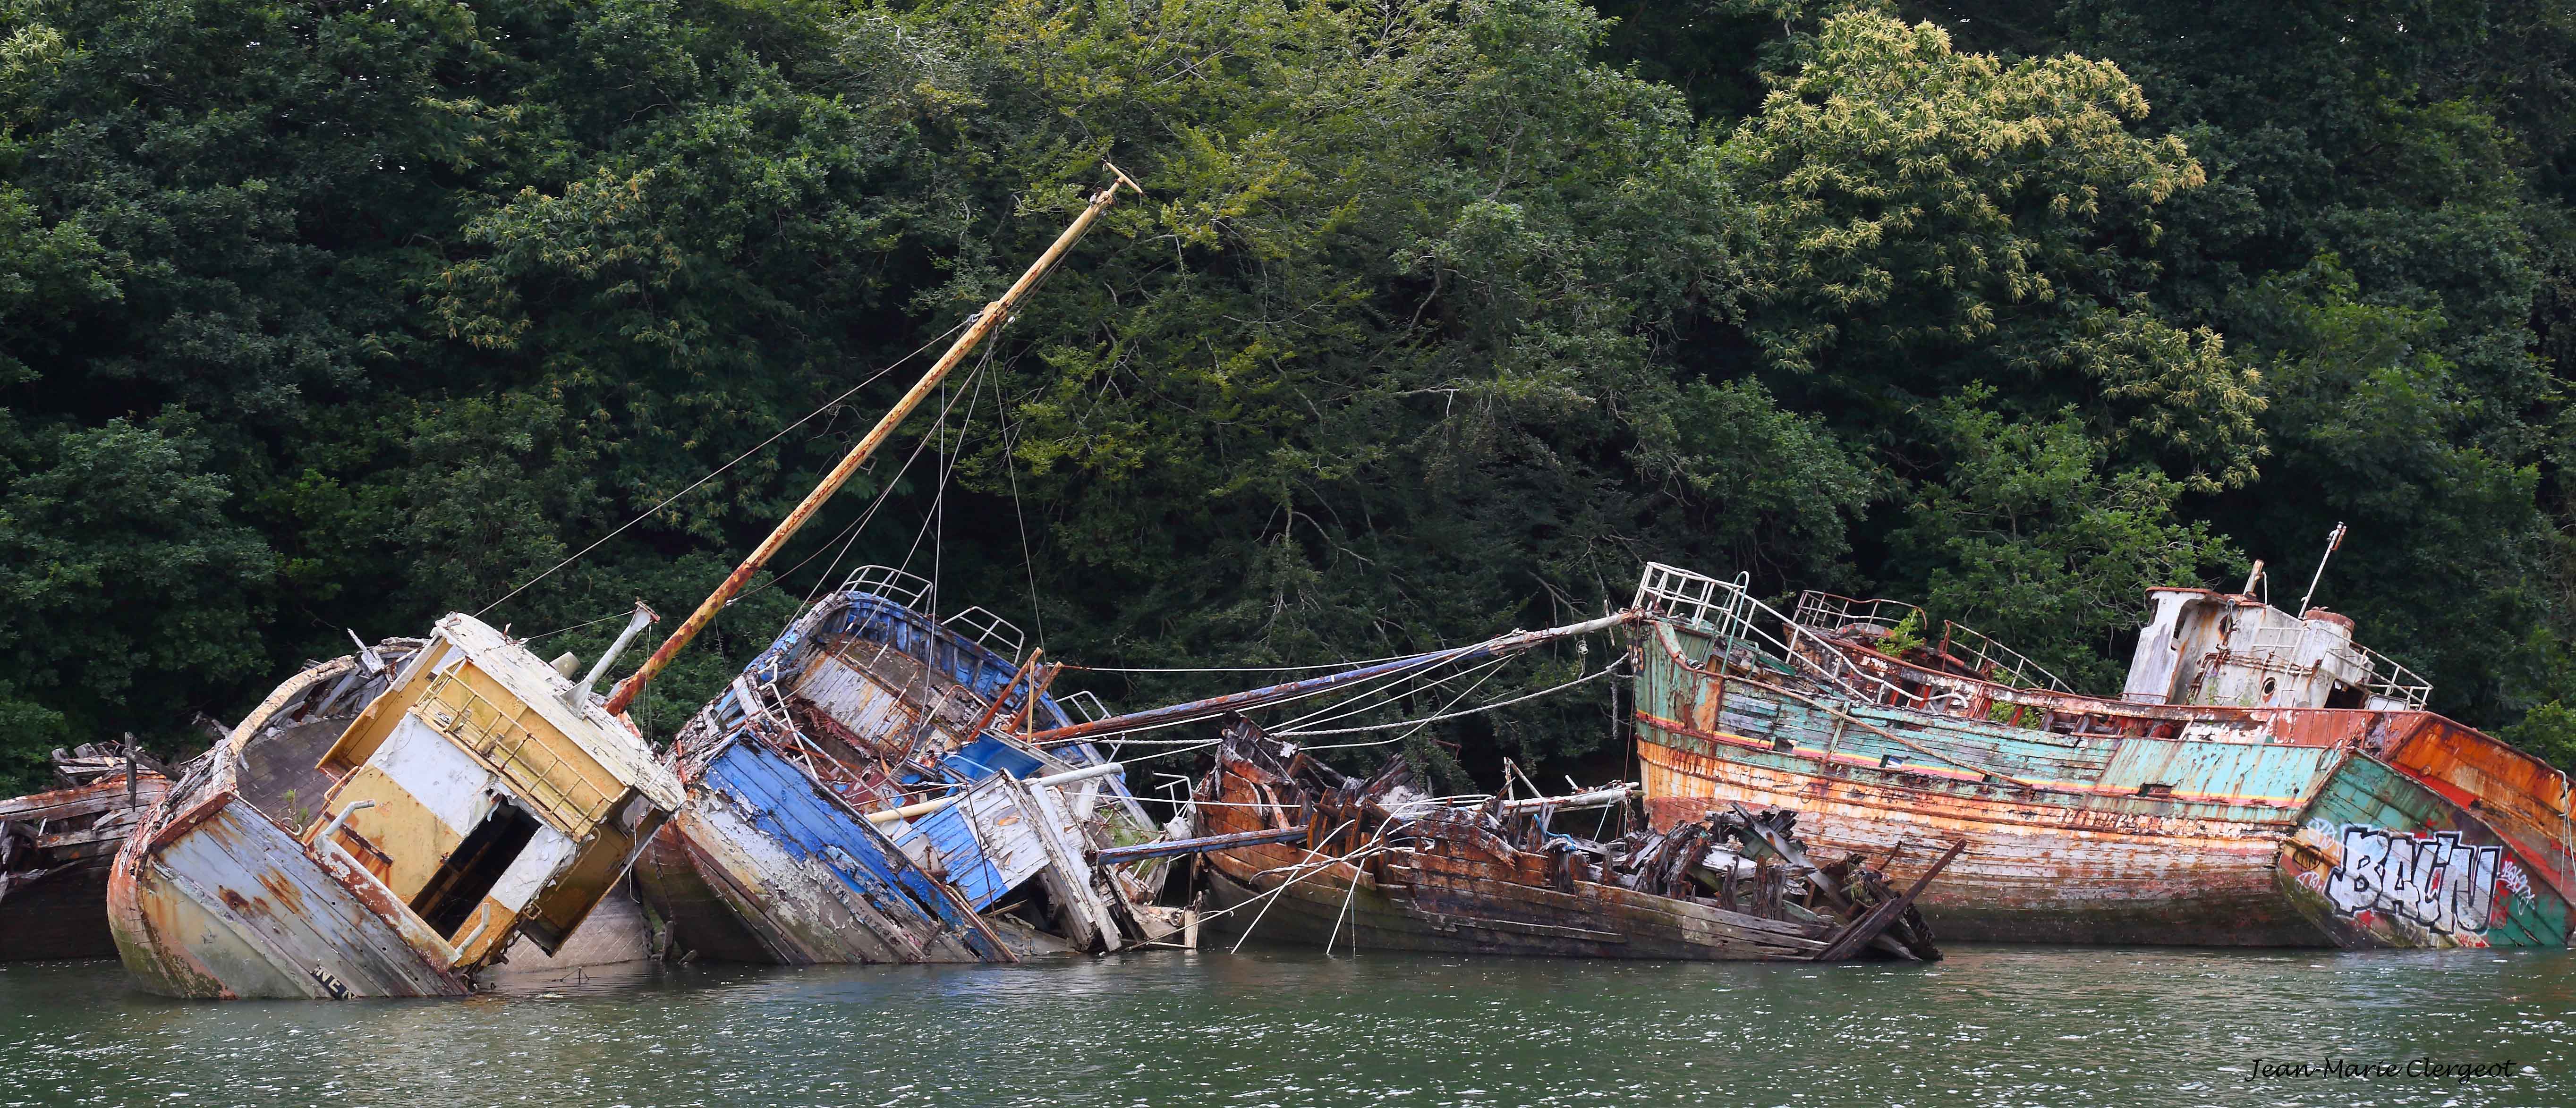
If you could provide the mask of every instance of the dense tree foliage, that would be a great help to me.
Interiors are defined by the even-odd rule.
[[[1372,657],[1598,614],[1651,558],[1751,577],[1766,595],[1808,587],[1917,599],[2097,688],[2114,680],[2147,585],[2236,582],[2257,556],[2301,580],[2337,520],[2354,528],[2317,598],[2358,618],[2365,641],[2435,680],[2438,708],[2566,760],[2576,747],[2576,577],[2562,365],[2575,350],[2576,10],[2563,0],[2210,6],[2145,0],[1884,5],[1753,0],[1467,0],[1449,3],[750,0],[0,1],[0,782],[33,775],[46,749],[130,730],[177,754],[199,712],[228,720],[300,662],[465,609],[587,655],[633,598],[685,612],[964,321],[1052,237],[1113,160],[1144,183],[644,702],[638,719],[664,733],[819,588],[869,561],[938,579],[942,613],[982,604],[1028,627],[1057,656],[1108,666],[1255,666]],[[1597,693],[1432,728],[1478,759],[1573,759],[1611,748]],[[1091,675],[1091,687],[1123,703],[1217,691],[1245,675]],[[1498,672],[1476,699],[1558,683],[1604,661],[1568,650]]]

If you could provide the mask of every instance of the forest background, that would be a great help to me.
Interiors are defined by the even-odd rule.
[[[2576,764],[2576,577],[2567,382],[2576,342],[2576,4],[2570,0],[1810,2],[1806,0],[971,0],[918,4],[787,0],[0,0],[0,784],[38,780],[47,749],[132,732],[183,755],[301,664],[463,609],[590,657],[634,600],[685,613],[903,386],[936,347],[1052,237],[1113,160],[1142,182],[1014,321],[639,705],[638,721],[663,737],[827,582],[876,561],[937,578],[941,614],[984,605],[1062,658],[1106,666],[1260,666],[1375,657],[1588,617],[1623,601],[1649,558],[1755,584],[1907,598],[1998,637],[2092,689],[2115,688],[2147,585],[2235,585],[2263,557],[2290,607],[2337,521],[2352,527],[2316,601],[2358,619],[2361,639],[2433,681],[2436,709]],[[1587,694],[1434,728],[1468,764],[1615,756],[1616,728],[1597,684]],[[1245,674],[1068,675],[1127,707],[1241,686]],[[1508,671],[1477,699],[1553,684],[1602,661],[1563,651]]]

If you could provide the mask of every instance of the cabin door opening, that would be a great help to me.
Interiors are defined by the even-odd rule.
[[[499,802],[454,851],[413,901],[410,907],[440,935],[453,936],[534,837],[540,825],[535,817],[512,803]]]
[[[2337,683],[2326,699],[2323,707],[2333,709],[2356,709],[2366,707],[2368,698],[2367,690],[2360,687]]]

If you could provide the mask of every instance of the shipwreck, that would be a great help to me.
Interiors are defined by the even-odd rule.
[[[2350,619],[2318,608],[2291,614],[2257,599],[2255,576],[2234,594],[2195,588],[2158,588],[2120,695],[2084,695],[2018,653],[1954,622],[1937,627],[1911,605],[1806,592],[1786,616],[1751,596],[1745,585],[1655,563],[1646,568],[1633,603],[1648,622],[1638,647],[1633,716],[1647,808],[1659,826],[1742,805],[1799,807],[1809,838],[1824,851],[1894,852],[1899,831],[1959,839],[1969,850],[1921,902],[1925,917],[1946,936],[1981,941],[2372,947],[2566,947],[2575,870],[2567,775],[2491,737],[2426,710],[2427,684],[2355,642]],[[1932,860],[1910,852],[1889,867],[1900,878]]]
[[[1180,928],[1178,910],[1156,906],[1165,865],[1094,866],[1097,851],[1157,839],[1162,834],[1125,788],[1121,769],[1084,743],[1045,751],[1020,740],[1020,734],[1073,722],[1046,689],[1056,670],[1033,651],[1018,665],[995,649],[1023,651],[1016,628],[976,608],[939,621],[924,612],[930,582],[886,567],[864,567],[792,626],[678,734],[671,754],[689,791],[690,802],[656,840],[638,868],[639,886],[669,928],[664,947],[672,956],[775,963],[1010,961],[1040,953],[1102,953],[1165,938]]]
[[[102,910],[112,859],[143,814],[162,800],[169,787],[168,770],[135,747],[130,735],[125,743],[97,743],[54,752],[50,760],[57,788],[0,802],[0,936],[0,961],[114,957],[116,949]]]
[[[1160,835],[1124,788],[1120,767],[1078,744],[1047,751],[1016,736],[1071,722],[1045,690],[1055,671],[1038,652],[1007,658],[989,645],[1007,632],[1013,656],[1023,652],[1015,629],[976,608],[937,618],[933,584],[898,570],[868,567],[809,609],[678,734],[669,755],[686,789],[686,803],[640,870],[640,886],[668,928],[662,947],[671,955],[789,963],[1013,961],[1038,952],[1107,952],[1177,931],[1180,912],[1157,905],[1159,863],[1107,871],[1094,865],[1093,850]],[[948,349],[607,701],[618,711],[743,588],[970,352],[1004,323],[1133,181],[1109,165],[1112,177],[1008,290],[974,316]]]
[[[522,937],[544,952],[557,951],[621,877],[643,845],[682,802],[681,787],[624,717],[607,711],[590,687],[611,657],[578,682],[471,615],[447,615],[427,639],[394,639],[301,671],[267,698],[140,819],[116,856],[106,895],[107,919],[120,957],[139,986],[181,998],[328,998],[462,995]],[[651,618],[640,606],[620,646]]]
[[[1203,877],[1226,929],[1334,948],[1500,955],[1683,960],[1938,960],[1931,932],[1912,905],[1959,849],[1951,845],[1901,892],[1856,852],[1819,866],[1794,833],[1794,811],[1715,811],[1657,834],[1640,831],[1608,843],[1581,838],[1551,824],[1558,814],[1629,803],[1632,788],[1616,786],[1566,797],[1492,798],[1465,806],[1424,796],[1400,755],[1367,779],[1352,778],[1237,719],[1192,798],[1197,830],[1205,841],[1230,844],[1203,854]]]

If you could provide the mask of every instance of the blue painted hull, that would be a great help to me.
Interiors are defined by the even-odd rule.
[[[1008,961],[1012,957],[954,893],[896,849],[884,834],[790,761],[756,740],[734,740],[704,759],[689,782],[690,802],[658,843],[662,870],[681,860],[754,939],[763,960],[789,964]]]

